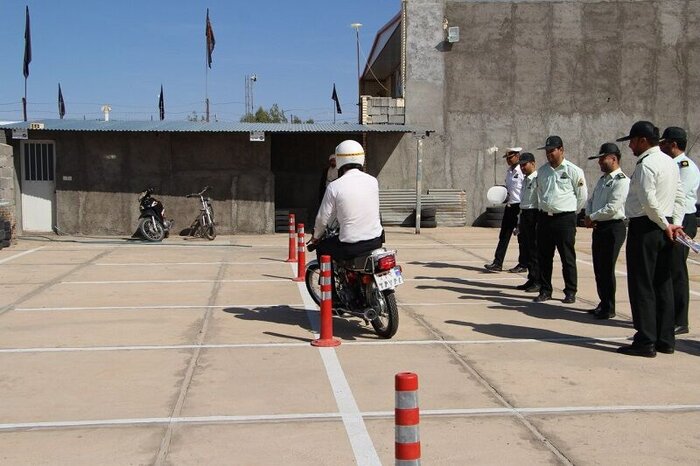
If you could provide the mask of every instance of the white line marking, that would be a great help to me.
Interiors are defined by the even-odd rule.
[[[616,269],[615,271],[616,275],[627,277],[626,273]],[[575,261],[583,263],[592,267],[594,265],[590,262],[586,261],[578,259]],[[700,292],[692,291],[694,290],[689,289],[689,293],[696,296],[700,296]]]
[[[26,312],[49,311],[79,311],[88,310],[101,311],[124,310],[128,311],[168,309],[169,310],[182,309],[186,310],[193,309],[200,310],[207,309],[230,308],[242,308],[247,309],[276,307],[303,308],[304,304],[288,304],[284,303],[262,304],[240,304],[219,305],[165,305],[143,306],[112,306],[64,307],[47,307],[25,308],[18,308],[13,311]]]
[[[97,263],[92,265],[97,266],[126,266],[130,267],[137,266],[180,266],[203,265],[215,265],[213,266],[225,265],[284,265],[286,262],[266,261],[259,261],[257,262],[169,262],[147,263]]]
[[[70,421],[55,421],[20,423],[6,423],[0,424],[0,430],[51,429],[85,427],[99,427],[129,425],[168,424],[199,424],[301,421],[312,419],[335,420],[342,418],[340,413],[300,413],[295,414],[253,415],[228,416],[224,415],[214,416],[135,418],[92,420]],[[421,417],[455,416],[514,415],[551,415],[575,413],[599,413],[603,414],[633,412],[689,412],[700,411],[700,405],[694,404],[687,405],[647,405],[548,407],[526,408],[481,408],[420,410]],[[364,418],[393,418],[394,411],[374,411],[358,413]]]
[[[24,348],[0,348],[0,353],[49,353],[72,352],[115,351],[179,350],[200,348],[204,349],[275,348],[308,347],[309,343],[299,342],[287,342],[285,343],[249,343],[227,344],[211,344],[153,345],[109,346],[77,347],[46,347]],[[351,341],[343,342],[343,345],[352,346],[390,346],[413,345],[419,346],[430,345],[477,345],[543,343],[592,342],[612,342],[629,340],[631,337],[567,337],[563,338],[536,338],[467,340],[383,340]],[[310,311],[317,316],[318,312]],[[315,338],[318,338],[318,333],[315,333]]]
[[[318,349],[323,362],[333,391],[334,397],[354,453],[356,464],[363,466],[381,466],[381,461],[367,430],[364,421],[343,371],[334,348],[327,348],[319,347]],[[299,292],[304,302],[308,314],[319,308],[311,298],[306,289],[305,283],[297,283]],[[314,316],[311,321],[314,331],[318,331],[318,312],[313,312]],[[292,271],[296,275],[296,267],[291,263]],[[314,338],[319,338],[317,333]]]
[[[287,282],[291,279],[226,279],[222,280],[200,279],[185,279],[163,280],[128,280],[106,281],[63,281],[58,284],[83,285],[96,285],[107,284],[111,285],[128,284],[151,284],[184,283],[247,283],[270,282]]]
[[[29,250],[23,252],[0,260],[0,264],[2,264],[10,261],[17,258],[34,252],[42,249],[46,247],[47,246],[41,246],[43,247],[39,247]]]
[[[452,282],[458,285],[460,281],[487,282],[511,281],[515,280],[522,281],[524,277],[518,276],[513,277],[489,278],[479,278],[457,277],[438,277],[434,278],[432,277],[410,278],[405,278],[404,281],[441,281]]]

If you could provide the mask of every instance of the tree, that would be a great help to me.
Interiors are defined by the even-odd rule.
[[[278,104],[273,104],[268,111],[267,111],[260,106],[255,114],[247,113],[240,119],[241,122],[256,123],[287,123],[288,120],[284,113],[284,111],[279,108]]]
[[[292,115],[291,122],[293,124],[301,124],[302,122],[302,121],[298,116],[294,115]]]

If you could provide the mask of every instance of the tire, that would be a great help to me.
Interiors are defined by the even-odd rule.
[[[139,222],[138,228],[139,232],[143,238],[149,241],[154,242],[159,242],[163,240],[165,236],[165,231],[161,223],[150,218],[142,218]]]
[[[378,303],[380,308],[379,316],[370,323],[379,337],[387,339],[391,338],[397,333],[399,320],[398,309],[394,293],[394,290],[386,290],[379,292],[374,284],[375,288],[372,293],[380,295],[382,303]]]
[[[315,303],[320,306],[321,302],[320,280],[320,269],[319,265],[317,261],[311,261],[307,266],[305,274],[305,282],[307,290],[309,294]]]
[[[204,236],[210,241],[215,239],[217,235],[216,230],[214,224],[212,224],[207,226],[203,227],[204,232]]]
[[[486,212],[489,213],[499,213],[502,215],[505,209],[506,208],[502,205],[498,206],[491,206],[486,208]]]

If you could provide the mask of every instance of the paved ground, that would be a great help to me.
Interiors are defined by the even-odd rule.
[[[26,238],[0,255],[0,464],[102,464],[286,464],[393,464],[394,373],[411,370],[419,375],[423,464],[700,464],[700,314],[700,259],[689,262],[692,284],[691,334],[679,340],[676,354],[649,359],[621,356],[614,350],[632,335],[623,254],[618,265],[618,319],[602,322],[591,319],[586,310],[596,304],[590,252],[590,231],[578,229],[579,299],[575,305],[562,305],[560,289],[552,302],[536,304],[513,287],[525,281],[521,275],[485,273],[482,266],[491,259],[497,236],[496,229],[426,229],[417,237],[408,228],[388,231],[388,245],[396,247],[408,282],[397,290],[402,321],[397,336],[390,342],[379,340],[361,322],[335,319],[335,332],[343,344],[334,350],[311,347],[318,315],[303,287],[291,281],[295,268],[283,261],[288,256],[286,235],[219,237],[215,242],[171,238],[161,245],[141,244],[119,238]],[[507,263],[512,266],[516,248],[512,244]],[[559,273],[554,287],[563,286]]]

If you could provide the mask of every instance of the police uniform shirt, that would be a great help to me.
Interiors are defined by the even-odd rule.
[[[610,173],[607,173],[600,178],[597,183],[592,195],[587,204],[586,211],[591,220],[598,221],[620,220],[625,218],[624,208],[626,199],[628,194],[630,181],[628,177],[619,168]]]
[[[683,192],[680,181],[679,169],[674,160],[662,152],[657,145],[640,155],[630,181],[629,193],[625,205],[625,213],[628,218],[633,218],[646,216],[664,231],[668,225],[667,217],[673,217],[674,224],[680,224],[685,206]]]
[[[508,195],[506,201],[508,205],[519,203],[521,202],[521,192],[523,180],[523,174],[518,163],[513,168],[509,167],[506,172],[505,182]]]
[[[537,170],[524,178],[522,189],[520,206],[521,210],[532,209],[538,209],[537,186]]]
[[[544,212],[551,214],[570,212],[577,212],[585,205],[588,195],[583,171],[574,164],[565,159],[558,167],[554,168],[549,164],[545,164],[538,170],[537,185],[539,209]]]
[[[326,226],[330,224],[335,218],[338,222],[340,229],[339,240],[344,243],[354,243],[379,237],[382,232],[379,214],[379,205],[378,182],[376,178],[357,169],[351,169],[342,176],[330,183],[326,189],[315,223],[314,237],[318,239],[323,235]]]
[[[680,173],[680,178],[684,195],[684,202],[685,208],[684,213],[688,214],[696,212],[697,194],[698,189],[700,186],[700,171],[695,163],[683,153],[673,159],[678,165]]]

